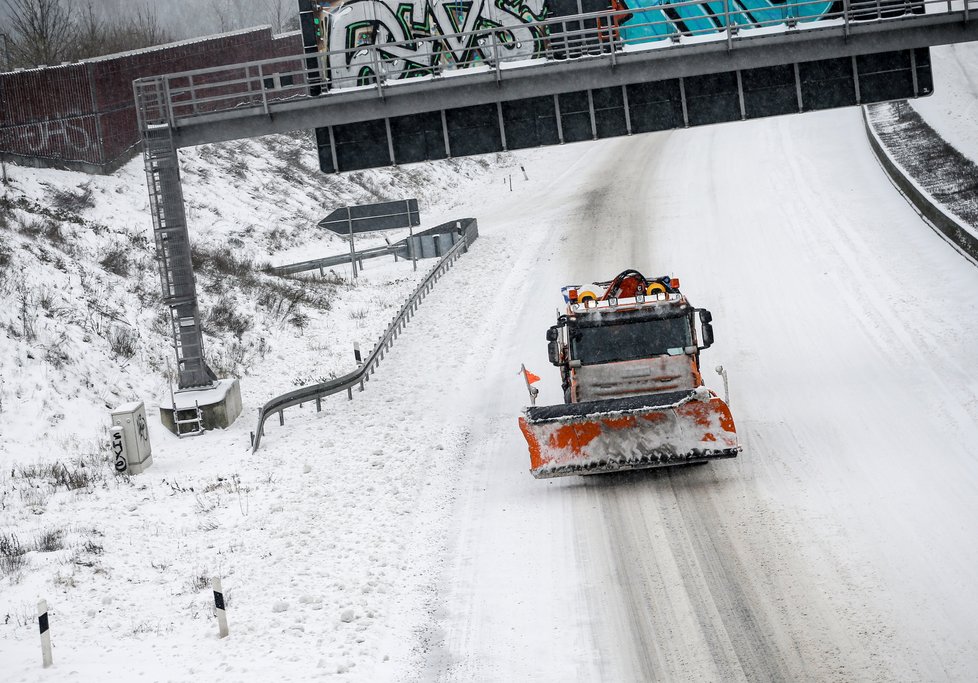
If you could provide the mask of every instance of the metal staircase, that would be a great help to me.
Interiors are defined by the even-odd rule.
[[[165,88],[161,79],[159,89],[147,88],[137,91],[138,105],[143,142],[143,153],[164,303],[170,307],[172,331],[177,358],[178,384],[181,389],[211,385],[217,379],[204,361],[203,346],[189,238],[180,178],[179,161],[170,126],[165,121]]]
[[[195,402],[194,408],[180,409],[174,409],[174,424],[177,436],[181,437],[199,435],[204,433],[203,412]]]

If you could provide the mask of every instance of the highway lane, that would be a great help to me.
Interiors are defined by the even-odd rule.
[[[495,341],[474,361],[485,367],[459,483],[449,558],[441,580],[436,636],[418,678],[448,680],[962,680],[978,668],[977,617],[967,606],[978,598],[978,550],[968,523],[977,511],[974,445],[978,439],[978,371],[969,364],[977,349],[978,318],[970,293],[978,286],[978,272],[925,227],[887,182],[870,155],[856,110],[851,110],[584,144],[575,165],[547,169],[547,155],[535,152],[530,173],[549,172],[554,180],[545,196],[521,197],[479,217],[487,240],[510,247],[499,291],[507,312],[486,314]],[[546,362],[543,333],[553,319],[562,283],[609,278],[626,267],[679,276],[694,304],[713,310],[718,343],[704,355],[705,368],[723,362],[731,376],[733,409],[746,451],[737,459],[699,467],[547,481],[533,481],[514,417],[527,398],[514,372],[522,361],[544,378],[541,403],[560,401],[557,373]]]

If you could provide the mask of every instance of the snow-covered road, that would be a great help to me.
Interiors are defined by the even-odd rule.
[[[528,151],[467,164],[436,164],[414,178],[435,200],[425,222],[478,217],[481,237],[438,283],[362,393],[287,412],[285,426],[270,424],[257,454],[247,448],[256,406],[293,373],[317,370],[318,351],[354,342],[368,349],[378,327],[361,327],[358,306],[390,311],[402,294],[382,287],[352,288],[331,312],[329,330],[309,331],[305,344],[283,345],[242,380],[246,413],[228,429],[192,441],[154,432],[154,467],[132,480],[111,478],[79,492],[51,492],[46,508],[11,504],[39,492],[13,482],[4,504],[16,511],[24,539],[66,527],[70,538],[89,539],[96,549],[31,553],[32,565],[0,586],[0,681],[301,680],[390,681],[974,680],[978,673],[978,270],[922,223],[876,165],[858,110],[841,110]],[[609,279],[625,268],[675,276],[695,305],[713,310],[717,343],[703,355],[706,381],[723,390],[712,368],[722,363],[731,377],[731,405],[745,449],[740,457],[703,466],[592,477],[533,480],[517,417],[528,396],[518,371],[521,363],[542,377],[540,404],[561,400],[558,374],[547,362],[544,332],[554,321],[562,284]],[[51,603],[55,668],[40,670],[33,610],[37,596]],[[222,576],[232,637],[218,641],[206,589],[208,576]]]
[[[533,157],[526,170],[552,179],[545,191],[477,211],[483,238],[445,281],[440,324],[456,336],[457,385],[445,398],[469,433],[455,482],[458,498],[446,526],[446,564],[430,599],[431,620],[408,676],[425,680],[964,680],[978,672],[978,549],[973,522],[978,512],[978,370],[972,362],[978,348],[977,271],[922,223],[887,181],[871,156],[857,109],[624,139],[583,146],[572,163],[548,165],[545,154]],[[560,401],[558,373],[546,361],[544,332],[554,319],[561,284],[610,278],[626,267],[680,277],[693,303],[713,310],[718,343],[704,355],[706,368],[722,363],[731,375],[731,403],[745,449],[740,458],[700,467],[545,481],[532,480],[515,417],[527,398],[517,371],[521,362],[544,378],[540,404]]]

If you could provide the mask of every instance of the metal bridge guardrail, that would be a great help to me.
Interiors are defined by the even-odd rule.
[[[569,59],[609,59],[612,65],[625,56],[649,50],[676,50],[692,44],[724,42],[731,51],[739,42],[774,33],[800,35],[811,30],[846,37],[860,27],[911,21],[923,15],[950,15],[969,23],[972,9],[978,9],[977,0],[844,0],[842,12],[818,11],[829,4],[824,0],[801,0],[748,11],[734,6],[735,0],[685,0],[652,7],[562,16],[510,26],[414,38],[398,42],[372,43],[359,47],[183,72],[134,81],[137,105],[142,123],[164,122],[178,128],[181,122],[221,112],[258,108],[268,116],[276,103],[314,98],[309,95],[310,85],[322,89],[322,97],[334,93],[373,89],[383,98],[385,89],[403,82],[418,82],[418,78],[461,77],[467,74],[494,72],[498,81],[507,69],[532,67]],[[462,51],[470,57],[446,65],[440,56],[444,44],[476,46]],[[515,39],[515,30],[533,37],[528,46]],[[689,13],[685,22],[675,19]],[[666,19],[665,9],[674,15]]]
[[[478,224],[475,218],[467,218],[449,224],[461,223],[463,237],[451,247],[419,285],[401,308],[362,365],[354,371],[333,380],[301,388],[276,397],[267,402],[260,408],[257,426],[252,435],[252,450],[256,452],[261,442],[266,419],[275,414],[279,415],[280,424],[284,425],[284,409],[315,401],[318,413],[321,409],[321,399],[346,390],[349,400],[353,400],[353,387],[359,385],[360,392],[365,389],[365,385],[394,341],[413,315],[424,298],[440,278],[469,247],[478,236]]]

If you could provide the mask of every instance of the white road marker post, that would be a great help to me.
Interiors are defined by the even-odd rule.
[[[229,632],[226,615],[224,595],[220,577],[213,577],[212,582],[215,606],[215,612],[218,620],[219,628],[219,638],[223,638],[227,637]]]
[[[362,358],[360,346],[358,342],[354,342],[354,355],[358,368],[362,363]]]
[[[38,619],[41,642],[43,667],[47,668],[51,666],[53,661],[48,616],[48,608],[46,600],[40,600],[38,603]]]
[[[535,406],[536,399],[539,393],[539,389],[533,387],[531,381],[530,381],[528,372],[525,367],[525,364],[521,364],[521,373],[524,377],[526,385],[531,401],[531,406]]]
[[[724,396],[725,402],[729,406],[730,402],[729,397],[729,393],[728,378],[726,370],[720,364],[716,368],[716,372],[722,377],[724,386]]]

